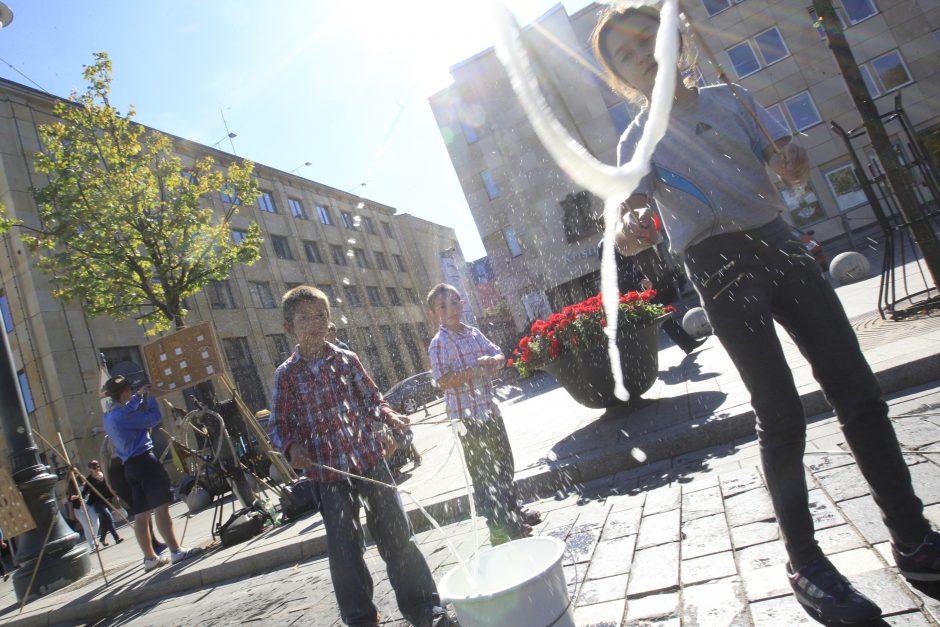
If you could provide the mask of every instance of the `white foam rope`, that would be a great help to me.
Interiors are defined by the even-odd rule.
[[[619,354],[616,344],[619,303],[614,252],[614,238],[622,204],[650,171],[650,161],[655,147],[665,134],[676,88],[679,41],[678,5],[676,0],[664,0],[654,51],[658,68],[652,93],[647,122],[632,159],[619,168],[604,163],[596,159],[581,145],[571,137],[552,112],[539,88],[537,79],[531,68],[518,24],[506,7],[496,1],[491,5],[498,24],[499,37],[496,46],[496,52],[506,69],[512,86],[536,134],[561,169],[578,185],[605,199],[604,216],[604,244],[601,265],[602,300],[607,321],[608,352],[615,384],[615,394],[621,401],[629,400],[629,394],[624,386]],[[656,0],[634,0],[616,4],[627,7],[654,6],[660,3]]]

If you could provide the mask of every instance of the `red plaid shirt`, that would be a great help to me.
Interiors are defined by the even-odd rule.
[[[269,430],[269,435],[275,447],[285,452],[293,446],[303,446],[312,461],[358,475],[383,460],[384,450],[373,429],[373,420],[384,421],[394,413],[354,353],[331,346],[329,354],[324,358],[308,359],[300,355],[299,348],[275,371],[273,387],[273,413]],[[306,469],[308,478],[321,482],[342,480],[342,475],[316,467]]]

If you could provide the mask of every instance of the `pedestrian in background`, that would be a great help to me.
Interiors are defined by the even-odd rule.
[[[90,472],[86,478],[87,482],[82,489],[82,494],[88,506],[92,507],[98,518],[99,542],[104,546],[109,546],[106,535],[110,532],[116,544],[123,541],[116,531],[109,502],[104,500],[116,495],[107,482],[101,468],[100,463],[96,460],[92,460],[87,464]]]

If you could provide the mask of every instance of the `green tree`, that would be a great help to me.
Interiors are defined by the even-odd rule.
[[[40,225],[21,236],[39,256],[36,265],[51,277],[55,297],[79,301],[88,315],[137,320],[151,334],[184,325],[184,299],[202,290],[212,280],[225,280],[236,263],[250,265],[260,257],[261,231],[255,223],[235,242],[230,221],[239,208],[253,203],[259,194],[251,162],[234,162],[222,169],[211,157],[198,158],[185,168],[169,137],[133,122],[134,108],[123,117],[110,102],[111,63],[106,53],[97,53],[93,64],[84,68],[87,90],[55,105],[56,122],[39,127],[42,150],[35,157],[35,169],[49,176],[49,185],[32,191],[39,208]],[[222,211],[217,213],[207,200],[213,194],[222,200]]]

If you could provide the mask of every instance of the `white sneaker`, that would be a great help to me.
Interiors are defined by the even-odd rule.
[[[173,564],[180,562],[200,554],[204,550],[200,547],[196,547],[188,548],[180,547],[179,550],[171,552],[171,560]]]
[[[170,563],[170,559],[165,556],[159,556],[153,559],[144,558],[144,568],[145,572],[149,572],[155,569],[166,565]]]

